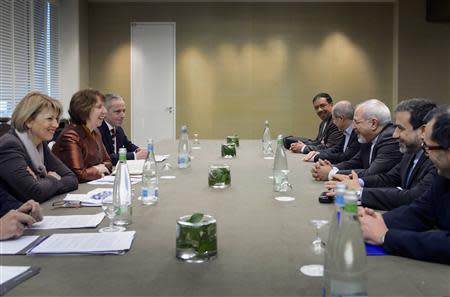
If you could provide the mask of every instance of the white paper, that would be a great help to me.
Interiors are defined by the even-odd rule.
[[[5,266],[1,265],[0,268],[0,285],[2,285],[8,281],[24,273],[29,269],[32,267],[28,266]]]
[[[102,212],[95,215],[78,215],[56,216],[44,216],[43,221],[33,224],[29,229],[58,229],[81,228],[94,228],[99,225],[106,215]]]
[[[99,179],[88,182],[88,184],[93,185],[112,185],[114,184],[115,176],[109,175],[110,176],[106,176]],[[138,183],[142,180],[142,176],[135,175],[130,177],[131,184],[133,185]]]
[[[128,160],[126,161],[128,168],[129,174],[132,175],[142,175],[143,170],[143,166],[145,162],[145,159],[141,159],[139,160]],[[170,155],[155,155],[155,161],[159,163],[164,161],[169,158]],[[116,171],[115,171],[117,167],[116,166],[112,174],[113,175],[115,175]]]
[[[22,236],[22,237],[15,239],[0,241],[0,254],[3,255],[14,255],[26,248],[29,245],[37,239],[40,237],[38,236]]]
[[[64,201],[80,201],[83,206],[101,206],[102,202],[102,197],[107,196],[108,196],[106,202],[108,203],[112,203],[112,197],[113,189],[111,188],[97,188],[91,191],[90,191],[86,194],[67,194],[65,198],[64,197]]]
[[[136,231],[127,231],[125,232],[97,233],[80,233],[58,234],[54,234],[30,251],[29,254],[106,254],[119,253],[130,249]]]

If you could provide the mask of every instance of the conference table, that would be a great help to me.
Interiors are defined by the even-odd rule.
[[[175,169],[177,146],[175,141],[163,141],[155,145],[156,154],[171,154],[168,160],[174,167],[172,171],[176,179],[160,180],[160,200],[155,206],[141,206],[138,199],[133,200],[133,223],[126,228],[137,232],[130,250],[123,255],[55,256],[1,256],[2,265],[28,265],[41,267],[40,273],[11,290],[7,295],[16,296],[251,296],[320,296],[322,291],[322,278],[306,276],[298,270],[303,265],[323,263],[323,258],[314,254],[310,248],[316,232],[309,222],[312,219],[331,219],[334,205],[318,203],[317,197],[323,189],[323,183],[314,181],[309,174],[312,164],[301,161],[301,155],[287,152],[289,168],[289,180],[293,187],[286,195],[296,199],[289,202],[282,202],[275,199],[279,194],[273,192],[271,180],[273,161],[264,159],[261,150],[261,140],[241,140],[235,159],[223,159],[220,155],[220,146],[225,141],[213,140],[200,140],[201,149],[192,151],[193,157],[190,169]],[[395,256],[369,256],[368,260],[368,292],[370,296],[449,296],[450,266],[423,262]],[[196,212],[209,214],[217,219],[218,257],[208,262],[199,264],[182,262],[175,257],[176,219]],[[223,190],[208,188],[208,169],[210,164],[229,164],[231,168],[231,187]],[[101,212],[101,207],[64,208],[52,209],[51,202],[61,199],[66,195],[61,195],[42,205],[46,215],[91,214]],[[36,234],[40,235],[71,232],[94,232],[110,223],[106,217],[97,228],[85,229],[26,231],[27,235]],[[75,193],[86,193],[98,186],[81,184]],[[322,227],[320,235],[326,242],[328,235],[328,227]],[[138,193],[140,185],[136,184],[135,188]]]

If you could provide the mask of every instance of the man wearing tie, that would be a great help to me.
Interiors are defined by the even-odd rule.
[[[344,134],[344,137],[339,145],[321,150],[317,151],[310,151],[302,160],[316,163],[319,159],[326,160],[333,164],[339,163],[350,159],[360,150],[360,144],[357,139],[357,135],[353,128],[353,123],[354,109],[350,101],[340,101],[335,104],[332,110],[332,119],[337,128]]]
[[[436,177],[436,170],[434,166],[422,149],[422,137],[427,119],[425,117],[436,105],[432,102],[426,99],[411,99],[400,102],[395,111],[396,115],[395,127],[393,138],[399,139],[400,145],[400,152],[404,153],[402,160],[393,168],[389,172],[360,178],[356,173],[352,174],[352,180],[345,176],[337,176],[338,180],[347,184],[348,188],[356,191],[360,193],[361,205],[375,209],[386,210],[390,210],[403,205],[409,204],[415,199],[419,197],[431,187],[432,182]],[[332,189],[335,182],[329,182],[324,185]]]
[[[335,174],[349,174],[354,169],[359,176],[367,176],[387,172],[395,166],[402,159],[402,155],[399,150],[399,140],[393,138],[394,127],[391,121],[391,116],[389,108],[382,102],[376,99],[371,99],[360,104],[356,107],[353,122],[354,128],[358,136],[358,140],[361,144],[360,150],[352,159],[333,165],[329,161],[319,160],[312,169],[312,176],[317,180],[332,180]]]
[[[319,93],[314,97],[312,102],[315,112],[322,121],[319,126],[319,130],[316,139],[312,140],[304,137],[297,137],[289,136],[284,138],[284,146],[288,149],[295,153],[300,153],[307,154],[311,151],[315,150],[315,151],[338,146],[343,138],[343,134],[338,129],[332,120],[332,113],[333,104],[332,97],[326,93]]]
[[[129,140],[121,127],[125,118],[125,113],[126,109],[124,100],[121,96],[113,94],[105,94],[105,104],[107,111],[105,119],[99,129],[102,136],[102,140],[114,166],[118,160],[118,149],[123,147],[127,149],[127,160],[141,159],[145,159],[147,154],[146,150],[138,147]]]

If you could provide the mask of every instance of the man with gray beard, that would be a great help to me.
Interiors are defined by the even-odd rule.
[[[389,171],[389,172],[360,178],[353,172],[351,178],[347,176],[336,176],[335,179],[346,184],[349,189],[353,189],[359,193],[361,203],[363,206],[381,210],[390,210],[403,205],[409,204],[429,189],[436,176],[436,169],[421,147],[423,134],[427,120],[426,116],[436,105],[432,102],[426,99],[411,99],[400,102],[395,111],[396,119],[394,128],[393,138],[398,139],[400,144],[400,152],[404,154],[402,161]],[[336,181],[326,182],[325,187],[330,188],[334,188]]]

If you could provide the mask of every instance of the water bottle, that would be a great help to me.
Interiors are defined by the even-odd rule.
[[[345,201],[345,205],[342,210],[341,217],[336,229],[334,241],[329,242],[326,250],[324,270],[324,277],[323,296],[367,296],[367,268],[365,246],[357,216],[357,197],[355,191],[346,191],[344,197]]]
[[[286,154],[284,150],[283,141],[283,135],[278,135],[277,141],[277,145],[274,162],[273,169],[273,190],[276,192],[287,192],[289,184],[288,179],[288,174],[289,172],[287,162]]]
[[[117,166],[116,175],[114,180],[113,193],[113,198],[114,208],[117,209],[115,218],[114,219],[114,224],[119,226],[131,224],[132,210],[132,191],[130,177],[128,167],[126,161],[126,148],[119,148],[119,160],[116,166]]]
[[[159,195],[158,180],[157,169],[157,165],[155,157],[154,150],[153,140],[149,139],[147,143],[147,149],[148,153],[145,161],[143,167],[143,171],[141,193],[141,203],[144,205],[152,205],[158,202]]]
[[[191,160],[190,151],[190,146],[187,132],[187,128],[184,124],[181,128],[181,132],[178,149],[178,159],[177,157],[178,168],[188,168],[190,165]]]
[[[273,156],[273,151],[272,147],[270,131],[269,126],[269,122],[267,119],[265,122],[265,126],[262,139],[262,146],[263,154],[266,158],[267,157]]]

